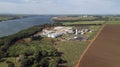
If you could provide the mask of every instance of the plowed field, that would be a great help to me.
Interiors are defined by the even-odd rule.
[[[79,67],[120,67],[120,25],[106,25],[101,32],[97,38],[90,47],[83,57],[80,63]]]

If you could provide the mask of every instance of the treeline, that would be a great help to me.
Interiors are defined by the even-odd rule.
[[[6,57],[7,54],[6,53],[7,49],[18,40],[23,39],[21,38],[25,38],[31,36],[40,31],[42,31],[43,27],[42,25],[36,25],[38,26],[34,26],[30,28],[23,30],[15,34],[3,37],[0,38],[0,57]]]
[[[105,21],[120,21],[120,16],[93,16],[98,18],[95,19],[97,20],[95,21],[99,20],[98,21],[100,20]]]

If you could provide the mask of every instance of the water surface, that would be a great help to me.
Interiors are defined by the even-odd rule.
[[[42,24],[40,25],[48,23],[52,23],[51,18],[53,16],[32,16],[34,17],[30,17],[21,19],[12,20],[0,22],[0,37],[5,36],[16,33],[17,32],[24,29],[28,28],[32,26]]]

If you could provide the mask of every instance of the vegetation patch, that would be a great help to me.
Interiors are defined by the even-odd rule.
[[[5,61],[0,63],[0,66],[9,67],[9,65],[11,66],[13,65],[19,67],[17,66],[23,67],[27,67],[25,66],[33,67],[31,66],[36,67],[40,66],[45,67],[57,67],[60,60],[60,57],[59,57],[57,49],[55,49],[54,44],[53,46],[52,39],[50,38],[44,38],[40,39],[36,40],[36,39],[32,41],[24,43],[18,43],[18,42],[15,44],[9,47],[9,49],[7,51],[9,57],[5,58],[6,59]]]
[[[94,37],[101,27],[102,26],[90,26],[90,29],[94,31],[93,32],[89,34],[89,40],[93,39]],[[87,33],[87,35],[88,35],[88,34]]]
[[[4,61],[0,62],[0,67],[8,67],[8,63],[7,65],[6,61],[10,61],[15,64],[16,64],[16,57],[7,57],[9,58],[4,58],[3,57]]]
[[[64,53],[62,54],[62,58],[67,61],[67,63],[68,67],[73,67],[77,62],[83,52],[87,46],[89,42],[85,42],[75,41],[67,41],[63,42],[59,42],[59,48],[58,48],[60,52]]]
[[[105,22],[103,21],[81,21],[77,22],[60,22],[64,24],[62,25],[67,25],[80,24],[103,24]]]
[[[107,24],[120,24],[120,21],[107,21]]]

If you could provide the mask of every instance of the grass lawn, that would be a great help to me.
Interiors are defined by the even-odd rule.
[[[87,46],[88,44],[88,42],[72,41],[63,41],[65,42],[60,42],[59,45],[59,51],[63,53],[62,58],[65,60],[67,60],[67,63],[68,67],[73,67],[78,61],[80,57],[80,56],[83,52]]]
[[[16,64],[15,61],[16,63],[15,57],[11,57],[7,58],[3,58],[6,59],[6,61],[2,62],[0,62],[0,67],[8,67],[7,63],[6,62],[7,60],[10,61],[14,63],[15,64]]]
[[[6,63],[7,62],[0,62],[0,67],[8,67]]]
[[[94,37],[101,27],[102,26],[90,26],[90,28],[93,32],[87,35],[89,35],[89,40],[93,39]]]

